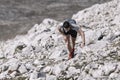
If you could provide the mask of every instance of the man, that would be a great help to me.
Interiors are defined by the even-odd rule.
[[[84,33],[79,26],[80,25],[77,25],[75,20],[71,19],[64,21],[63,25],[62,25],[58,27],[58,31],[63,35],[64,39],[67,44],[67,46],[69,53],[69,59],[73,58],[74,56],[75,40],[76,41],[77,34],[78,32],[80,36],[81,35],[82,40],[82,44],[80,46],[81,48],[85,46],[85,37]],[[72,41],[72,46],[71,44]],[[71,41],[70,42],[70,40],[71,40]]]

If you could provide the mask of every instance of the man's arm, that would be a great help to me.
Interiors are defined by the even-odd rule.
[[[82,39],[82,42],[81,47],[84,47],[85,45],[85,35],[81,28],[80,27],[79,31],[78,31]]]
[[[63,32],[62,32],[60,27],[58,27],[58,31],[63,35],[64,35]]]

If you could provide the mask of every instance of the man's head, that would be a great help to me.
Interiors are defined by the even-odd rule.
[[[63,24],[64,29],[65,28],[69,28],[70,26],[69,22],[67,21],[66,20]]]

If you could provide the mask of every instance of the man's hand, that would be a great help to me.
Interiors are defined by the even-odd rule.
[[[81,43],[80,46],[82,49],[85,45],[85,43]]]

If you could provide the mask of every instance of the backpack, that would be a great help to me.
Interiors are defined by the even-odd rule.
[[[64,21],[70,22],[69,23],[72,27],[72,24],[76,24],[76,21],[73,19],[68,19]]]

